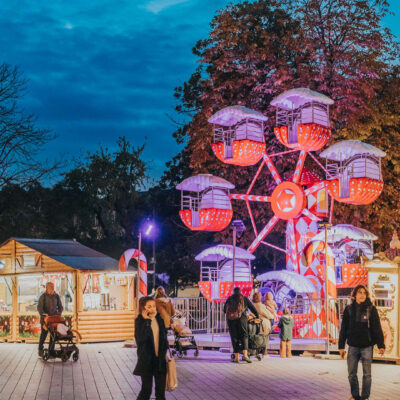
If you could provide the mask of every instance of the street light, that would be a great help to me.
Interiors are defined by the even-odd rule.
[[[233,252],[232,273],[232,291],[233,291],[235,284],[235,259],[236,239],[237,233],[239,233],[239,237],[241,236],[242,232],[244,232],[246,228],[242,220],[238,219],[232,221],[231,225],[233,229]]]
[[[156,227],[154,222],[147,218],[144,223],[142,223],[139,229],[138,245],[137,268],[137,276],[136,295],[137,311],[139,308],[139,301],[140,289],[139,291],[140,283],[140,275],[141,271],[140,262],[141,251],[142,233],[142,231],[145,237],[149,238],[154,237],[152,236],[156,234]]]
[[[328,239],[327,240],[328,229],[333,225],[327,222],[322,222],[318,224],[319,228],[323,228],[325,232],[324,248],[325,260],[324,272],[325,276],[325,312],[326,334],[326,354],[329,355],[329,309],[328,305],[329,305],[328,282],[328,267],[327,263]]]

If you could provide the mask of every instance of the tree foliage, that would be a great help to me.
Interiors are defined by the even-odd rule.
[[[399,59],[398,45],[390,31],[383,26],[382,19],[389,11],[387,2],[383,0],[300,0],[296,1],[261,0],[230,5],[216,14],[211,24],[211,31],[207,39],[198,41],[193,50],[200,64],[189,80],[176,89],[175,95],[179,102],[176,111],[189,116],[189,122],[175,132],[176,140],[187,143],[184,157],[190,157],[190,167],[193,174],[208,172],[224,177],[235,184],[238,192],[244,192],[254,175],[256,167],[236,167],[224,165],[215,158],[211,151],[212,131],[207,119],[215,112],[226,106],[238,104],[260,111],[269,117],[266,133],[267,149],[269,153],[285,150],[277,141],[273,133],[274,118],[273,109],[269,105],[272,98],[285,90],[295,87],[307,87],[327,95],[335,101],[331,115],[334,140],[354,138],[364,139],[385,150],[386,139],[398,143],[398,135],[395,127],[398,113],[394,99],[384,106],[389,88],[398,81],[389,77],[396,75],[395,66]],[[368,221],[376,220],[377,204],[389,214],[391,196],[393,192],[389,189],[374,205],[359,208],[370,215]],[[267,170],[260,178],[255,188],[255,193],[270,194],[275,184]],[[294,156],[286,156],[275,160],[279,171],[286,178],[293,174]],[[265,222],[273,215],[268,207],[254,206],[255,220]],[[234,211],[250,226],[244,204],[235,202]],[[384,176],[390,188],[400,187],[396,174],[388,174]],[[342,218],[344,207],[336,207],[336,223],[345,222]],[[246,232],[241,243],[246,247],[253,238],[252,232]],[[229,230],[215,235],[214,240],[228,240]],[[390,168],[389,162],[397,162],[397,154],[384,160],[384,167]],[[283,237],[274,235],[271,242],[283,242]],[[388,220],[380,218],[387,230]],[[365,133],[358,131],[357,126],[362,126]],[[382,240],[387,241],[386,230]],[[381,140],[382,133],[388,136]],[[313,162],[309,167],[315,169]],[[348,207],[353,212],[355,207]]]
[[[26,87],[26,82],[18,68],[5,63],[0,65],[0,188],[11,183],[29,184],[47,176],[55,170],[60,165],[57,163],[41,162],[37,159],[44,145],[54,138],[50,131],[36,127],[36,118],[32,115],[25,112],[19,105],[19,101],[24,94]]]

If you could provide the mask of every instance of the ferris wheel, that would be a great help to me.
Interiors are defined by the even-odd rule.
[[[182,191],[180,216],[184,224],[192,230],[221,231],[229,225],[233,215],[231,200],[245,201],[254,234],[254,239],[247,250],[252,254],[261,243],[286,253],[287,269],[303,274],[301,270],[301,258],[305,247],[318,230],[318,221],[329,218],[331,222],[334,201],[352,204],[369,204],[379,196],[383,188],[383,182],[381,170],[381,158],[385,156],[384,152],[371,145],[355,140],[348,140],[336,143],[328,148],[319,155],[326,160],[325,167],[313,153],[326,145],[331,138],[329,107],[333,104],[333,100],[324,95],[306,88],[297,88],[286,91],[275,98],[270,104],[276,108],[276,123],[274,132],[280,143],[290,149],[276,153],[269,153],[264,134],[264,125],[267,119],[263,114],[242,106],[231,106],[218,111],[208,120],[213,126],[213,137],[212,149],[216,157],[224,163],[242,166],[260,164],[245,193],[230,193],[235,186],[226,180],[210,175],[198,175],[187,179],[176,187]],[[298,152],[296,166],[290,179],[284,181],[274,163],[274,159]],[[264,167],[270,172],[277,186],[271,192],[260,195],[252,193],[253,189]],[[258,230],[252,210],[251,203],[269,203],[273,215],[269,220],[264,222],[262,228]],[[280,220],[286,221],[286,248],[281,248],[268,242],[266,238]],[[317,172],[303,168],[307,156],[312,158],[324,174],[325,179]]]

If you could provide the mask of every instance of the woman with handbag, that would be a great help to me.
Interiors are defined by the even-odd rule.
[[[141,377],[142,385],[137,400],[149,400],[151,395],[154,377],[155,383],[155,395],[157,400],[165,400],[165,394],[167,366],[166,355],[168,348],[168,344],[166,331],[163,320],[156,310],[156,303],[152,297],[147,296],[139,299],[139,314],[135,321],[135,337],[137,348],[137,363],[133,374]]]

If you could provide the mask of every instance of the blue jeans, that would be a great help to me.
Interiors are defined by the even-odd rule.
[[[352,397],[357,400],[369,399],[371,386],[371,367],[373,352],[373,346],[362,348],[354,347],[349,345],[347,361],[348,371],[348,377],[350,385]],[[361,398],[359,392],[359,384],[357,374],[358,364],[361,358],[363,370],[362,389],[361,394]]]

